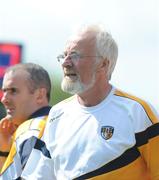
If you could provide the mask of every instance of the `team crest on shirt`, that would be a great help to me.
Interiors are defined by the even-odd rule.
[[[110,139],[113,135],[114,131],[114,127],[110,126],[102,126],[101,131],[101,136],[106,140]]]

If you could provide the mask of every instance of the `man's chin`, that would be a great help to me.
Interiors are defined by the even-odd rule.
[[[65,78],[64,78],[61,85],[61,88],[63,91],[73,95],[73,94],[77,94],[83,92],[84,90],[82,83],[81,84],[79,80],[73,81],[69,80]]]
[[[6,118],[9,120],[13,120],[13,115],[12,114],[7,112]]]

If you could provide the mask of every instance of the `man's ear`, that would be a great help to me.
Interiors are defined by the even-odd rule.
[[[100,63],[98,67],[98,71],[101,71],[102,69],[107,71],[109,66],[109,61],[105,59],[106,60],[104,60]]]
[[[106,70],[109,66],[109,62],[110,63],[106,58],[103,62],[102,68],[103,66]]]
[[[37,89],[35,93],[36,93],[36,99],[38,103],[42,103],[44,100],[45,97],[46,99],[46,93],[47,93],[45,88],[40,88],[38,89]]]

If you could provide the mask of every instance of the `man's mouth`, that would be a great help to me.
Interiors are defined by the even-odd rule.
[[[76,74],[74,73],[65,73],[65,76],[71,77],[72,76],[76,76]]]
[[[8,114],[12,114],[14,110],[13,108],[6,108],[7,115]]]
[[[76,78],[78,78],[76,73],[65,73],[65,78],[68,80],[74,81],[78,79]]]

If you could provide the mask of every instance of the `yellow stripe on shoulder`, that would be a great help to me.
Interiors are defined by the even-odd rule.
[[[34,119],[29,119],[31,120],[28,120],[21,124],[18,128],[14,134],[13,141],[13,143],[9,154],[6,160],[4,165],[3,166],[1,171],[0,174],[3,174],[6,169],[12,164],[14,160],[14,156],[15,156],[17,152],[16,149],[16,145],[15,140],[22,134],[23,134],[28,131],[28,130],[33,128],[34,130],[34,125],[32,128],[32,124],[34,121]],[[35,128],[40,131],[39,132],[38,138],[41,138],[43,134],[45,127],[47,119],[48,116],[43,117],[38,123],[38,126]]]
[[[19,126],[14,135],[14,138],[12,139],[17,139],[18,136],[19,138],[19,136],[27,131],[28,131],[28,130],[30,127],[33,120],[34,119],[29,119],[31,120],[28,120],[24,122]]]
[[[118,96],[119,96],[131,99],[137,102],[142,105],[142,106],[147,114],[149,118],[153,124],[158,123],[159,121],[158,117],[156,116],[150,107],[147,102],[137,97],[121,91],[120,90],[116,90],[114,94]]]
[[[45,127],[48,116],[45,116],[42,121],[40,121],[38,128],[40,132],[39,133],[38,138],[40,139],[42,137]]]
[[[32,130],[37,130],[39,131],[39,135],[38,137],[39,139],[42,135],[46,122],[46,120],[48,116],[44,116],[43,118],[39,119],[36,120],[36,118],[28,120],[21,124],[16,131],[13,138],[14,140],[16,139],[21,135],[25,133],[29,130],[34,129]]]
[[[16,155],[16,148],[15,141],[12,145],[10,152],[1,170],[1,173],[0,174],[3,174],[6,169],[13,163],[14,156]]]

